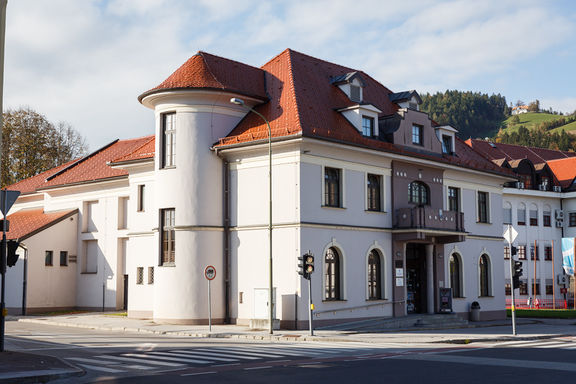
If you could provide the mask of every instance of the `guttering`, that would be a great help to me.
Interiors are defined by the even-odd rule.
[[[80,186],[89,184],[93,184],[101,182],[106,182],[119,181],[123,179],[128,179],[128,175],[122,175],[116,176],[106,178],[91,180],[87,180],[78,182],[63,184],[52,186],[45,187],[37,189],[38,192],[43,191],[59,189],[62,189],[67,187]]]

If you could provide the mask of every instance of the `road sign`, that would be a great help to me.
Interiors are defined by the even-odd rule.
[[[207,266],[205,269],[204,273],[207,280],[213,280],[216,276],[216,271],[215,267],[211,266]]]
[[[20,191],[2,190],[0,194],[0,209],[3,214],[6,215],[12,206],[19,196],[21,192]]]
[[[515,240],[518,234],[518,233],[513,227],[509,225],[505,231],[503,235],[503,236],[509,243],[513,243]]]

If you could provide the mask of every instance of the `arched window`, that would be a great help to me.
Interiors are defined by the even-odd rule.
[[[325,267],[325,300],[341,300],[340,289],[340,256],[337,250],[333,246],[327,250],[324,261]]]
[[[480,284],[480,289],[479,296],[490,296],[490,268],[488,255],[484,254],[480,256],[479,262]]]
[[[415,204],[424,205],[429,204],[429,190],[426,184],[418,181],[415,181],[409,184],[409,202]]]
[[[369,255],[368,260],[368,299],[373,300],[382,299],[382,291],[381,268],[381,260],[379,252],[376,250],[372,250]]]
[[[461,262],[460,255],[456,254],[452,254],[450,257],[450,286],[452,289],[452,297],[463,297],[462,293],[461,274]]]

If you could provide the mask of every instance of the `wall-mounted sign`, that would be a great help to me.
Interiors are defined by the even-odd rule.
[[[397,287],[401,287],[404,286],[404,281],[403,277],[397,277],[396,280],[396,285]]]

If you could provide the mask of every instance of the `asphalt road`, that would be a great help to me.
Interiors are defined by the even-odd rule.
[[[367,383],[462,383],[539,383],[572,378],[576,372],[576,337],[500,343],[476,343],[465,345],[342,342],[338,343],[324,342],[264,342],[224,339],[204,339],[99,331],[24,323],[8,322],[7,327],[6,349],[58,357],[85,370],[86,376],[56,381],[54,383],[212,383],[353,383],[360,380]]]

